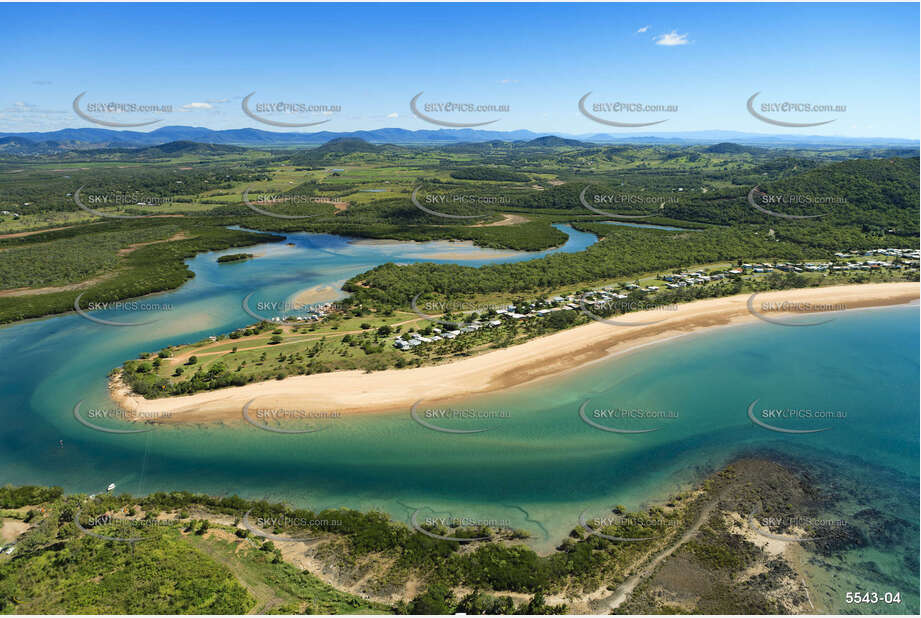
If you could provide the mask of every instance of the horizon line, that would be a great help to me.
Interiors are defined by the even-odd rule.
[[[335,131],[328,130],[307,132],[295,131],[275,131],[247,126],[235,128],[213,129],[208,127],[191,125],[166,125],[146,131],[97,127],[69,127],[45,130],[0,130],[0,135],[5,136],[20,134],[47,134],[68,131],[91,130],[122,134],[128,133],[150,135],[169,129],[192,129],[218,133],[249,130],[274,135],[293,136],[297,135],[306,137],[324,134],[345,134],[381,131],[401,131],[409,133],[433,132],[454,134],[467,132],[507,134],[525,132],[541,136],[554,136],[564,138],[578,138],[589,139],[594,136],[633,138],[646,137],[658,139],[703,133],[723,133],[764,138],[842,139],[868,141],[875,140],[897,140],[921,144],[921,138],[886,136],[877,136],[867,137],[847,135],[830,135],[779,133],[763,133],[730,129],[696,129],[681,131],[659,132],[612,133],[603,131],[584,133],[568,133],[564,131],[544,131],[524,128],[512,129],[434,128],[409,129],[400,127],[386,126],[376,128]]]

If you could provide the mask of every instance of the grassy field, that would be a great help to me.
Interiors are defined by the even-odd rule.
[[[469,240],[482,247],[538,251],[562,244],[566,237],[549,224],[566,222],[601,235],[618,233],[592,223],[603,217],[580,206],[578,193],[590,183],[597,190],[673,199],[646,221],[702,230],[743,230],[749,238],[717,238],[707,249],[686,242],[687,262],[716,261],[767,232],[811,255],[849,247],[918,246],[911,213],[917,211],[917,159],[870,159],[887,153],[871,150],[777,150],[737,147],[610,146],[590,145],[540,148],[518,143],[465,144],[440,147],[381,146],[355,141],[302,150],[223,149],[189,143],[137,151],[105,150],[40,157],[0,157],[0,209],[13,214],[0,215],[0,253],[8,257],[0,267],[0,323],[68,311],[80,290],[91,300],[120,300],[177,287],[191,275],[181,261],[198,251],[252,245],[257,236],[223,230],[232,225],[277,232],[311,231],[369,238],[425,241],[439,239]],[[822,220],[808,229],[764,216],[748,206],[744,196],[754,183],[789,183],[794,187],[850,192],[853,202],[833,220]],[[407,197],[419,186],[423,195],[497,197],[505,201],[488,206],[451,203],[441,211],[477,218],[461,221],[431,215],[413,207]],[[88,197],[137,192],[155,205],[93,203],[93,208],[112,215],[146,215],[152,218],[119,220],[97,217],[77,208],[72,195],[80,186]],[[264,193],[283,197],[260,207],[279,214],[314,216],[297,220],[260,216],[242,203],[248,188],[252,200]],[[646,283],[649,276],[638,263],[630,275]],[[510,213],[524,218],[511,225],[497,225]],[[609,250],[601,259],[636,260]],[[161,267],[158,274],[145,269],[152,259]],[[6,236],[44,228],[49,231],[25,236]],[[574,269],[585,267],[570,260],[556,260]],[[157,241],[156,250],[141,244]],[[853,192],[843,185],[853,178]],[[350,352],[340,358],[348,366]],[[1,292],[20,289],[15,296]],[[458,180],[457,175],[480,180]]]

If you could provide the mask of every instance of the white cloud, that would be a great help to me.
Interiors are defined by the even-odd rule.
[[[182,106],[181,105],[182,109],[187,110],[214,109],[212,104],[205,102],[192,102],[194,103],[189,103]]]
[[[639,33],[644,33],[648,30],[650,26],[648,25],[638,29],[636,32]]]
[[[16,101],[10,106],[2,110],[4,112],[10,114],[65,114],[69,112],[59,110],[47,109],[43,108],[38,105],[21,101]]]
[[[386,118],[391,118],[391,119],[400,117],[398,116],[400,115],[396,112],[394,112],[387,115]]]
[[[688,34],[679,34],[674,30],[670,33],[659,35],[654,38],[657,45],[670,46],[676,46],[685,45],[689,43],[687,39]]]
[[[515,79],[503,79],[498,82],[504,84],[515,83],[519,83],[519,80]]]

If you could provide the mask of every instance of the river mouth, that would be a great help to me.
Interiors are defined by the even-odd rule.
[[[108,370],[139,354],[233,330],[254,322],[241,308],[241,299],[254,289],[285,297],[343,280],[386,261],[412,261],[420,246],[406,243],[356,243],[336,236],[291,234],[283,241],[247,249],[259,257],[227,267],[214,262],[222,252],[198,255],[189,262],[197,276],[179,289],[156,297],[173,306],[153,327],[115,328],[92,323],[72,314],[0,329],[0,393],[4,426],[0,462],[6,483],[58,485],[68,491],[97,492],[114,482],[120,491],[136,494],[180,490],[267,499],[315,509],[344,506],[361,510],[379,509],[406,523],[415,510],[439,516],[504,521],[529,533],[528,544],[542,552],[552,551],[577,523],[585,508],[602,512],[617,503],[635,509],[667,499],[672,493],[689,488],[718,467],[751,448],[768,447],[839,463],[846,475],[848,457],[873,461],[878,468],[913,479],[918,444],[917,419],[908,403],[918,393],[917,362],[901,342],[917,339],[917,307],[848,312],[832,324],[796,333],[767,324],[696,335],[579,370],[566,377],[462,402],[463,406],[507,412],[490,420],[489,431],[467,435],[440,434],[415,423],[409,412],[330,420],[324,431],[294,435],[275,434],[246,422],[166,427],[130,436],[99,432],[74,421],[73,406],[83,400],[82,414],[98,425],[108,421],[88,414],[113,407],[106,389]],[[767,392],[784,392],[805,404],[848,407],[848,423],[822,435],[791,438],[758,429],[745,416],[748,403]],[[657,432],[619,436],[596,430],[579,419],[579,405],[588,398],[598,408],[678,410],[678,418],[659,421]],[[582,250],[595,236],[573,236],[561,250]],[[865,356],[892,361],[867,366]],[[538,254],[518,254],[514,259],[534,259]]]

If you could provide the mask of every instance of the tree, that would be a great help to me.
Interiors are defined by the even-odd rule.
[[[453,614],[455,610],[455,599],[453,591],[448,587],[443,584],[437,583],[432,585],[423,593],[415,597],[409,605],[409,613],[419,615],[446,615]]]

